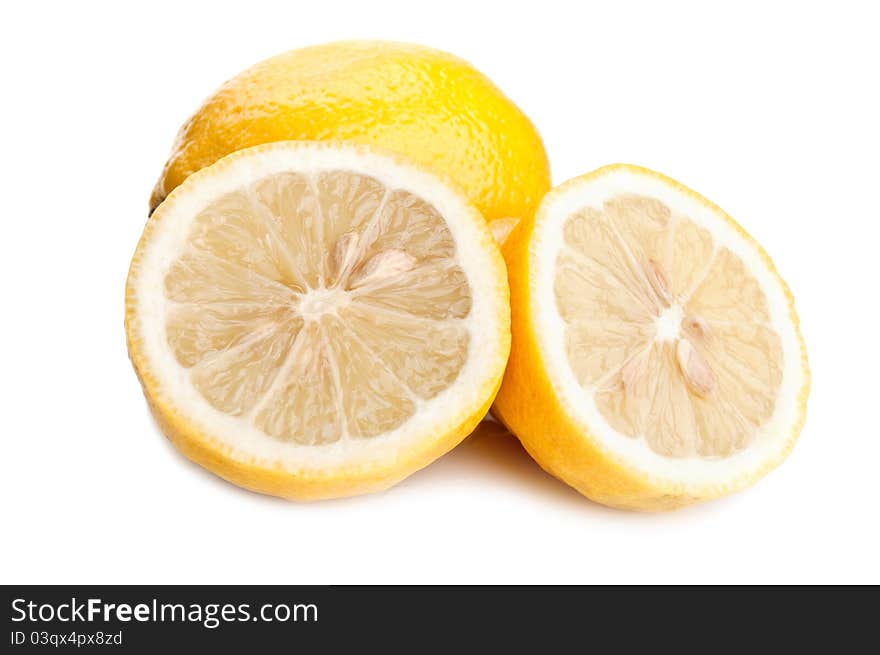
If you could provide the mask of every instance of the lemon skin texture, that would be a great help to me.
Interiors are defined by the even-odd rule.
[[[549,164],[541,138],[529,119],[486,77],[463,60],[443,52],[418,45],[377,41],[353,41],[327,44],[292,51],[267,59],[228,81],[206,101],[181,128],[171,154],[154,189],[150,203],[151,212],[187,177],[235,150],[270,142],[286,140],[348,141],[380,147],[433,171],[457,186],[489,221],[500,218],[520,218],[531,215],[550,186]]]

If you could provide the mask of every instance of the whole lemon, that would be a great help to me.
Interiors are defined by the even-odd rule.
[[[333,43],[291,51],[263,61],[228,81],[198,109],[180,130],[175,145],[151,196],[151,211],[188,176],[232,152],[263,143],[286,140],[341,140],[373,145],[422,164],[457,185],[481,211],[486,220],[530,216],[550,186],[549,166],[542,140],[529,119],[490,80],[466,62],[447,53],[417,45],[375,41],[354,41]]]

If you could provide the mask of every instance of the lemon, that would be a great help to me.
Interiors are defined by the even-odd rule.
[[[497,392],[509,350],[509,300],[504,262],[482,216],[465,198],[432,174],[392,156],[352,144],[280,142],[239,151],[187,178],[151,215],[134,255],[126,288],[126,329],[130,356],[150,406],[165,434],[185,455],[224,478],[252,490],[295,499],[327,498],[384,489],[456,446],[483,417]]]
[[[416,45],[371,41],[355,41],[328,44],[291,51],[261,62],[225,83],[184,125],[151,197],[151,210],[191,174],[238,149],[279,140],[345,140],[375,146],[399,154],[453,181],[488,220],[523,217],[531,214],[550,186],[549,166],[541,138],[529,119],[488,79],[463,60],[446,53]]]
[[[548,193],[534,217],[514,230],[504,247],[511,287],[513,341],[510,362],[492,412],[506,424],[543,468],[594,500],[611,506],[645,510],[668,509],[716,497],[745,487],[779,464],[793,447],[804,421],[809,385],[807,358],[791,294],[767,255],[749,235],[716,205],[665,176],[634,166],[616,164],[568,182]]]

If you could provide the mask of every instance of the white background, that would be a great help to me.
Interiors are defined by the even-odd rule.
[[[880,47],[871,3],[722,3],[361,1],[161,3],[18,3],[6,7],[0,25],[2,180],[0,279],[2,283],[2,438],[0,583],[682,582],[880,582],[878,523],[880,460],[880,370],[877,284],[880,279]],[[180,124],[217,85],[254,62],[289,48],[352,37],[408,40],[442,48],[468,59],[496,82],[534,121],[544,136],[556,184],[606,163],[625,161],[655,168],[698,190],[724,207],[764,245],[795,292],[814,379],[806,427],[790,460],[758,485],[734,497],[666,515],[630,515],[593,504],[539,470],[512,438],[487,431],[384,494],[311,504],[294,504],[241,491],[187,462],[163,438],[151,420],[125,352],[122,296],[127,266],[145,220],[148,196]]]

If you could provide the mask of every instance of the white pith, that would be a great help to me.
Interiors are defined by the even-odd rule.
[[[649,174],[614,167],[584,181],[570,184],[547,198],[539,211],[532,235],[529,254],[531,316],[535,322],[535,334],[548,375],[567,414],[587,434],[624,466],[679,492],[710,486],[731,486],[784,455],[799,419],[798,397],[805,383],[799,339],[790,314],[788,298],[778,278],[765,262],[760,252],[715,210],[664,181]],[[717,247],[725,247],[739,257],[758,282],[766,296],[772,327],[781,337],[783,356],[783,378],[774,412],[745,449],[723,458],[689,457],[666,457],[655,452],[642,440],[626,436],[611,428],[598,409],[592,395],[579,384],[565,352],[564,325],[553,294],[556,258],[564,244],[563,224],[570,215],[586,207],[601,208],[604,201],[621,194],[637,194],[655,198],[710,231]],[[680,318],[674,305],[657,320],[657,340],[673,340],[678,334]]]
[[[432,176],[388,158],[352,146],[299,144],[294,147],[280,145],[246,157],[234,157],[214,169],[209,176],[199,175],[170,196],[142,252],[132,284],[138,333],[149,369],[164,397],[204,435],[235,460],[291,471],[333,469],[341,465],[364,467],[392,460],[434,438],[442,438],[442,427],[460,424],[486,402],[486,383],[499,373],[498,363],[505,355],[498,335],[500,318],[509,310],[502,306],[506,294],[499,292],[498,264],[492,261],[492,236],[465,201]],[[459,322],[471,333],[467,357],[454,383],[429,400],[416,399],[417,413],[395,430],[370,439],[342,438],[336,443],[313,446],[276,440],[254,427],[245,417],[237,418],[218,411],[195,389],[186,370],[177,362],[165,339],[165,318],[170,304],[163,293],[163,279],[171,264],[185,248],[192,219],[212,201],[228,191],[279,172],[294,171],[312,174],[343,169],[373,177],[388,188],[408,191],[429,202],[445,219],[455,244],[456,262],[464,271],[473,294],[470,313]],[[295,311],[306,317],[328,313],[346,301],[346,294],[331,290],[311,290],[300,299]]]

